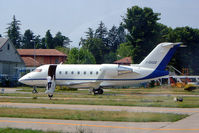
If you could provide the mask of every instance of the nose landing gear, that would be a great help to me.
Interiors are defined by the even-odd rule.
[[[53,94],[48,94],[48,96],[50,99],[50,101],[53,96]]]
[[[36,90],[36,86],[33,86],[32,94],[33,93],[34,94],[38,93],[37,88]]]

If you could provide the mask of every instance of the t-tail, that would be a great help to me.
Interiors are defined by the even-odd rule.
[[[151,52],[139,65],[141,67],[143,67],[157,70],[158,71],[164,71],[167,65],[175,52],[178,46],[179,48],[180,44],[183,44],[180,42],[176,43],[164,42],[165,43],[161,43],[156,46]]]

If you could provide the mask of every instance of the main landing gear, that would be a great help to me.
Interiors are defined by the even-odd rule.
[[[96,89],[93,89],[93,94],[95,95],[99,94],[99,95],[103,94],[104,91],[103,91],[102,87],[100,87]]]

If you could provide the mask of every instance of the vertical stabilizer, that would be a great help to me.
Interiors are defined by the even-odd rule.
[[[140,67],[144,67],[149,68],[160,70],[164,70],[169,62],[173,55],[176,50],[176,48],[180,46],[181,43],[179,42],[180,43],[176,43],[164,42],[166,43],[161,43],[156,46],[150,53],[139,65]]]

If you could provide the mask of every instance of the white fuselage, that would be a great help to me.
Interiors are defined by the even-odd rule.
[[[137,65],[125,66],[118,65],[114,64],[90,65],[67,65],[63,64],[61,65],[57,65],[55,73],[55,77],[56,85],[60,85],[65,86],[82,88],[95,88],[101,86],[115,86],[130,85],[155,79],[156,77],[148,79],[146,78],[145,77],[151,74],[154,70],[155,69],[142,68]],[[44,65],[42,66],[37,68],[36,70],[41,70],[39,71],[35,71],[31,72],[20,79],[19,81],[25,84],[35,86],[46,86],[47,82],[47,78],[50,65]]]
[[[165,42],[167,43],[162,43],[158,44],[146,58],[139,64],[131,65],[129,66],[113,64],[89,65],[85,65],[79,64],[75,65],[63,64],[56,65],[51,64],[38,67],[35,71],[31,72],[19,79],[18,81],[28,85],[37,86],[46,86],[47,82],[47,76],[51,76],[54,81],[56,85],[61,85],[80,88],[82,87],[91,88],[95,88],[107,86],[121,86],[126,85],[124,86],[132,85],[137,83],[144,82],[160,78],[169,74],[165,69],[166,66],[169,62],[177,47],[179,47],[181,43],[169,43]]]

